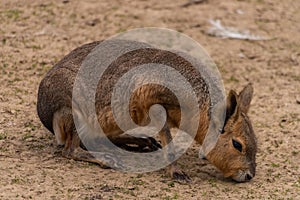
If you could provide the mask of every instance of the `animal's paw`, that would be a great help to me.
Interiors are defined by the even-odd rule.
[[[114,169],[119,169],[124,168],[124,166],[121,160],[113,154],[104,154],[102,158],[104,163],[110,167]]]
[[[150,137],[140,137],[135,139],[134,144],[124,144],[118,145],[122,148],[128,151],[137,152],[151,152],[156,151],[162,148],[162,147],[154,138]]]
[[[172,174],[172,178],[177,181],[180,182],[191,183],[192,181],[190,177],[184,172],[181,170],[177,170],[179,169],[175,170]]]
[[[155,151],[161,149],[162,147],[155,139],[151,137],[146,137],[148,138],[141,138],[145,140],[146,148],[147,146],[150,150],[151,151]]]

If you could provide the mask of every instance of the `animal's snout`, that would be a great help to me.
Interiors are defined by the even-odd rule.
[[[256,167],[255,163],[252,163],[250,166],[249,170],[247,171],[245,177],[245,181],[249,181],[252,180],[255,175]]]
[[[245,170],[247,171],[240,171],[236,174],[232,176],[232,178],[234,181],[241,182],[247,182],[253,179],[255,175],[255,173],[253,173],[249,170]]]
[[[250,181],[253,177],[251,174],[247,173],[246,177],[246,181]]]

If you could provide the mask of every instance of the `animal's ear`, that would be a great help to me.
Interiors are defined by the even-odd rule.
[[[239,107],[242,112],[247,113],[249,109],[250,105],[253,95],[253,87],[251,83],[249,84],[240,92],[238,98],[239,96]]]
[[[235,91],[231,90],[230,91],[227,98],[226,107],[226,116],[225,123],[226,123],[228,119],[232,117],[232,116],[237,114],[238,100],[238,96]]]

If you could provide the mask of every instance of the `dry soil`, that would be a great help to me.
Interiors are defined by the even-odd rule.
[[[88,0],[84,1],[74,0],[25,0],[1,0],[0,5],[0,138],[0,199],[183,199],[300,199],[300,33],[300,1],[290,0],[283,1],[275,0],[229,0],[225,1],[209,0],[183,7],[187,0],[142,0],[138,1],[122,0]],[[250,114],[258,138],[259,148],[257,159],[257,174],[251,182],[239,184],[224,178],[220,172],[207,162],[199,160],[197,154],[199,146],[195,145],[178,161],[194,181],[190,184],[176,183],[166,176],[163,170],[142,174],[129,174],[107,169],[102,169],[96,165],[70,160],[63,158],[52,134],[43,127],[36,114],[36,101],[38,84],[48,70],[58,61],[71,50],[85,43],[104,39],[117,33],[139,27],[165,27],[185,33],[203,45],[217,64],[221,72],[226,90],[232,89],[241,90],[249,81],[253,83],[255,91]],[[270,38],[270,40],[258,41],[227,39],[207,35],[210,19],[220,19],[223,25],[235,27],[241,30],[249,30],[254,34]]]

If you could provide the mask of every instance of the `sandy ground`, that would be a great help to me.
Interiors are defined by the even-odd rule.
[[[200,4],[182,7],[186,0],[141,1],[119,0],[102,1],[92,0],[81,1],[77,0],[64,1],[60,0],[46,1],[1,0],[0,5],[0,119],[0,199],[155,199],[300,199],[300,33],[300,2],[293,0],[230,0],[226,1],[208,0]],[[257,175],[250,183],[238,184],[226,179],[211,165],[197,158],[198,146],[194,146],[178,161],[194,181],[190,184],[180,184],[169,179],[162,170],[156,172],[141,174],[128,174],[108,169],[102,169],[96,165],[69,160],[62,157],[53,136],[41,125],[36,113],[36,100],[38,84],[48,70],[58,61],[71,50],[85,43],[106,38],[120,32],[134,28],[147,26],[170,28],[187,34],[203,45],[217,64],[221,72],[227,92],[230,88],[239,90],[250,81],[254,84],[255,92],[250,114],[259,141],[259,151],[257,157]],[[253,41],[226,39],[209,36],[206,32],[209,26],[208,19],[220,19],[224,25],[250,30],[252,33],[272,38],[265,41]]]

